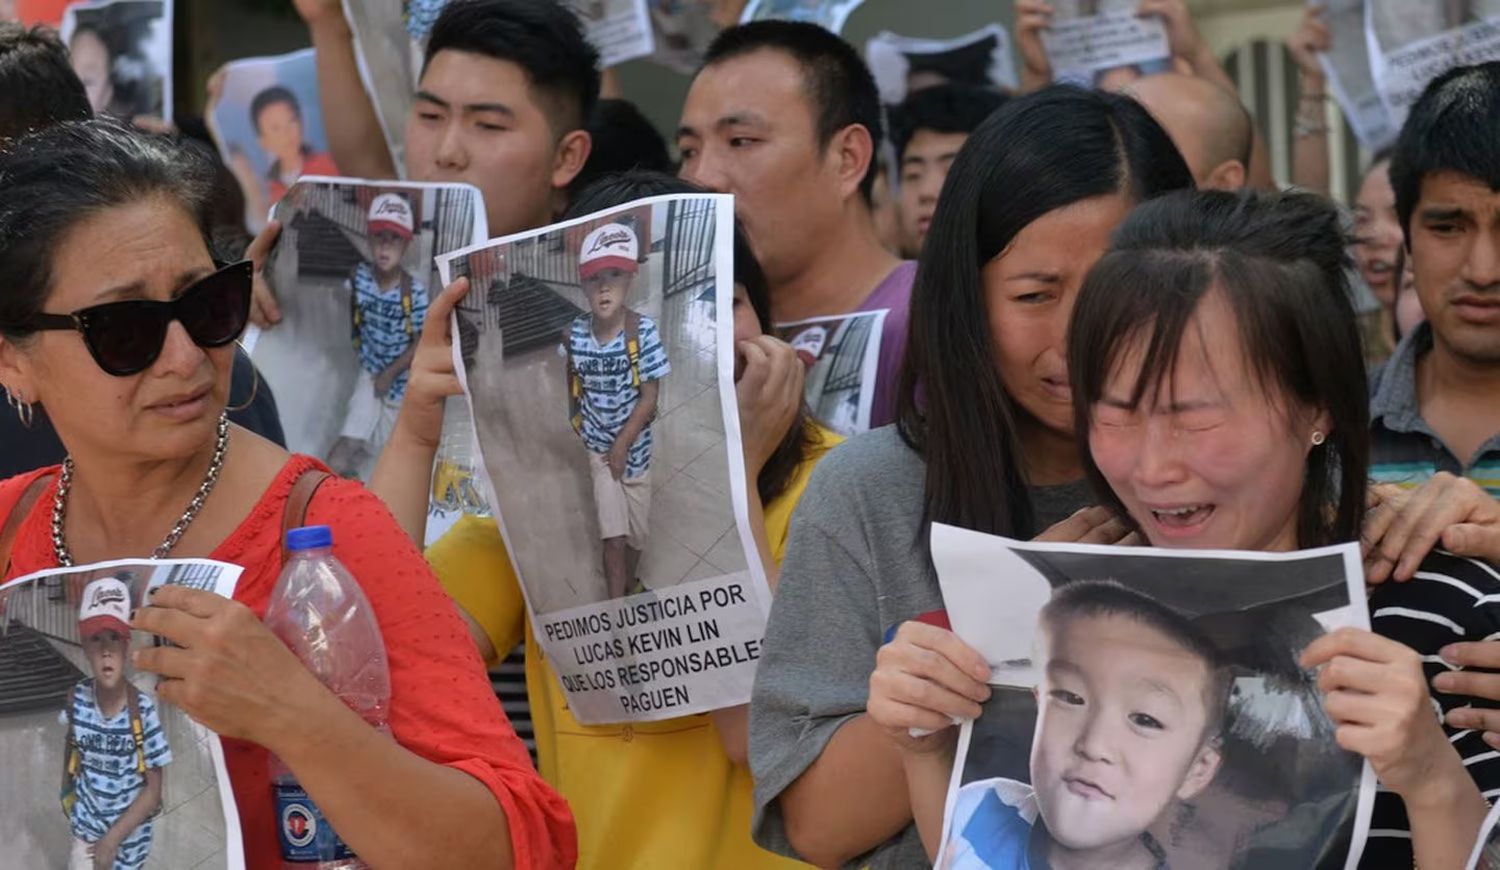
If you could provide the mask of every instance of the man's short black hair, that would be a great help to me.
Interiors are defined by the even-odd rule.
[[[703,62],[706,67],[762,50],[775,50],[789,55],[802,67],[806,94],[813,110],[820,147],[825,147],[838,132],[854,124],[862,125],[868,130],[877,149],[882,140],[884,129],[877,87],[867,65],[851,45],[826,29],[810,23],[780,20],[763,20],[725,29],[710,45]],[[873,155],[860,189],[868,202],[873,187],[878,159]]]
[[[599,53],[587,40],[575,12],[553,0],[454,0],[443,9],[431,31],[425,52],[423,72],[439,52],[449,50],[470,53],[516,64],[525,71],[531,86],[545,105],[557,135],[584,128],[598,100],[600,87]]]
[[[665,138],[635,104],[623,99],[600,99],[587,125],[593,145],[586,163],[570,185],[571,190],[581,192],[603,176],[640,170],[670,174],[674,168]]]
[[[896,150],[898,166],[904,158],[906,149],[917,130],[929,130],[940,134],[970,133],[1008,99],[1006,95],[992,88],[966,84],[950,83],[921,89],[909,94],[901,104],[890,111],[891,140]]]
[[[1434,173],[1450,171],[1474,178],[1500,193],[1500,90],[1500,60],[1451,70],[1430,82],[1411,110],[1399,136],[1390,164],[1390,178],[1395,194],[1397,214],[1409,243],[1411,218],[1420,197],[1423,180]]]
[[[29,131],[38,130],[61,122],[88,119],[93,115],[83,84],[71,67],[67,49],[54,30],[44,27],[28,28],[18,24],[0,23],[0,142],[19,137]]]
[[[265,109],[274,104],[283,103],[289,105],[299,120],[303,117],[300,102],[292,91],[284,86],[276,85],[262,90],[253,98],[250,108],[250,119],[256,132],[260,133],[260,116]]]

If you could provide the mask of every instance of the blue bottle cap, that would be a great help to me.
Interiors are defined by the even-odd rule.
[[[292,529],[287,533],[286,542],[287,548],[294,552],[306,550],[332,547],[333,537],[330,527],[323,525]]]

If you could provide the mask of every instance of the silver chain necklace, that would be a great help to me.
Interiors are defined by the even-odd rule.
[[[203,481],[186,509],[163,541],[152,554],[150,558],[159,560],[167,557],[201,510],[208,496],[213,489],[221,473],[228,443],[229,424],[226,412],[219,417],[215,449]],[[51,530],[56,562],[61,567],[71,567],[75,564],[64,537],[64,528],[68,496],[71,488],[74,464],[69,456],[64,462],[54,498],[51,519]]]

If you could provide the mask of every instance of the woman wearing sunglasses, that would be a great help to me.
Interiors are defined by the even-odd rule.
[[[253,267],[248,261],[219,267],[210,258],[204,211],[211,171],[193,154],[102,120],[61,125],[19,141],[0,156],[0,380],[20,416],[43,404],[70,454],[63,465],[0,483],[0,562],[7,576],[117,558],[207,557],[245,566],[233,601],[183,588],[163,588],[135,615],[134,625],[176,645],[138,651],[133,664],[161,676],[160,696],[222,735],[250,867],[278,866],[280,855],[267,766],[268,751],[284,760],[350,847],[372,866],[550,866],[574,860],[574,834],[565,805],[537,777],[522,746],[496,703],[468,634],[418,552],[377,499],[355,483],[324,477],[327,469],[228,423],[225,410],[234,346],[248,319]],[[380,735],[324,688],[259,621],[282,565],[281,530],[287,521],[332,526],[336,554],[360,581],[379,621],[392,669],[391,740]]]

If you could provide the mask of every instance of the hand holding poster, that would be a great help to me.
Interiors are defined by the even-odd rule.
[[[265,266],[265,276],[284,314],[278,325],[247,335],[245,345],[277,397],[290,450],[322,457],[334,471],[345,476],[367,478],[392,429],[405,393],[409,371],[430,304],[442,287],[432,263],[435,254],[473,244],[487,234],[482,196],[471,186],[304,178],[278,204],[275,215],[283,231]]]
[[[242,570],[236,566],[203,560],[105,562],[21,577],[0,586],[0,741],[7,769],[0,790],[0,834],[6,867],[243,868],[244,858],[239,821],[218,736],[157,696],[155,678],[131,668],[131,650],[150,647],[158,638],[130,628],[132,610],[145,605],[147,591],[163,584],[183,585],[230,597]]]
[[[1224,868],[1356,866],[1369,824],[1375,782],[1367,764],[1338,746],[1314,676],[1299,665],[1300,654],[1313,640],[1340,626],[1368,627],[1361,562],[1357,545],[1286,554],[1164,550],[1019,542],[934,524],[931,549],[954,632],[990,662],[992,694],[979,718],[963,725],[946,806],[940,868],[1014,868],[1046,866],[1053,849],[1066,849],[1072,859],[1094,855],[1106,865]]]
[[[1114,69],[1147,67],[1154,70],[1171,57],[1165,26],[1158,17],[1140,16],[1138,0],[1056,0],[1050,26],[1041,35],[1052,69],[1054,80],[1089,86],[1095,85],[1100,75]]]
[[[883,326],[887,311],[883,310],[841,316],[818,318],[777,325],[777,334],[792,347],[807,369],[804,385],[806,400],[814,418],[839,434],[850,435],[869,430],[877,377]]]
[[[1411,107],[1431,80],[1447,70],[1500,57],[1500,0],[1447,0],[1424,2],[1408,0],[1365,0],[1366,34],[1373,73],[1394,126],[1399,129]]]
[[[236,178],[246,199],[246,225],[255,233],[266,225],[266,216],[298,179],[305,175],[338,175],[338,169],[328,152],[317,83],[314,52],[310,49],[278,57],[240,60],[226,65],[210,82],[208,125],[219,147],[221,158]]]
[[[103,0],[69,4],[62,18],[60,36],[69,49],[72,66],[82,82],[94,112],[128,120],[144,115],[171,121],[173,104],[172,87],[172,0]]]
[[[1017,84],[1008,33],[998,25],[992,25],[949,40],[918,39],[884,31],[867,42],[865,55],[880,92],[882,103],[896,106],[912,91],[934,83],[952,82],[1013,89]]]
[[[534,632],[567,694],[569,708],[583,724],[659,720],[747,702],[770,598],[748,525],[745,476],[733,379],[732,200],[726,196],[692,195],[652,198],[576,220],[455,252],[440,259],[445,280],[468,276],[472,289],[455,312],[457,364],[474,413],[491,498],[527,604]]]

